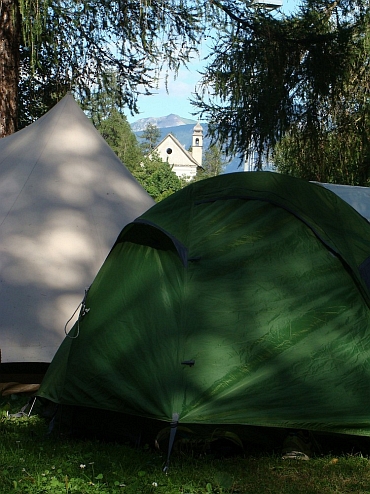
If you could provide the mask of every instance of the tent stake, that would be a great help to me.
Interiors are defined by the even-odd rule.
[[[170,426],[170,434],[168,450],[167,458],[166,463],[163,469],[163,472],[167,474],[169,468],[170,458],[171,453],[175,438],[177,430],[178,424],[179,414],[177,413],[173,413],[172,418],[172,420]]]

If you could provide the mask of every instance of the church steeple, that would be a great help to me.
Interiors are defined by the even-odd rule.
[[[199,165],[200,166],[202,166],[203,143],[203,129],[199,122],[194,126],[193,130],[192,145],[192,155]]]

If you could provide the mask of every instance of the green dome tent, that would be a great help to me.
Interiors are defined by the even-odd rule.
[[[294,428],[370,436],[370,271],[370,224],[336,194],[318,185],[267,171],[223,175],[192,184],[153,207],[123,229],[87,294],[79,319],[56,353],[38,394],[56,403],[121,412],[132,417],[170,422],[175,413],[182,424],[238,424],[284,428]]]

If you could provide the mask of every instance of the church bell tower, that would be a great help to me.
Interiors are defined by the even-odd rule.
[[[200,167],[202,165],[203,143],[203,129],[199,122],[194,126],[193,130],[192,145],[192,157],[196,160]]]

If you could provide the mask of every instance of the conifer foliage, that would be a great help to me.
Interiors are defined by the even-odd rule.
[[[88,95],[91,89],[105,88],[112,71],[117,74],[117,98],[122,106],[135,111],[138,92],[149,93],[155,85],[157,72],[164,67],[176,71],[180,65],[187,60],[197,44],[202,27],[199,22],[197,3],[170,0],[164,3],[160,0],[129,2],[118,0],[2,0],[0,12],[0,40],[1,45],[0,70],[0,137],[12,133],[17,128],[19,113],[21,114],[21,125],[26,125],[40,116],[62,97],[68,89],[73,90],[81,100]]]
[[[208,121],[210,134],[221,143],[229,154],[258,152],[257,169],[261,167],[266,156],[279,143],[275,151],[275,161],[279,170],[309,179],[366,185],[370,174],[370,96],[369,72],[370,38],[370,3],[362,0],[305,0],[297,12],[287,17],[257,9],[252,15],[244,6],[229,2],[214,1],[230,21],[219,32],[215,45],[215,56],[204,73],[201,89],[195,102],[202,113],[202,118]]]

